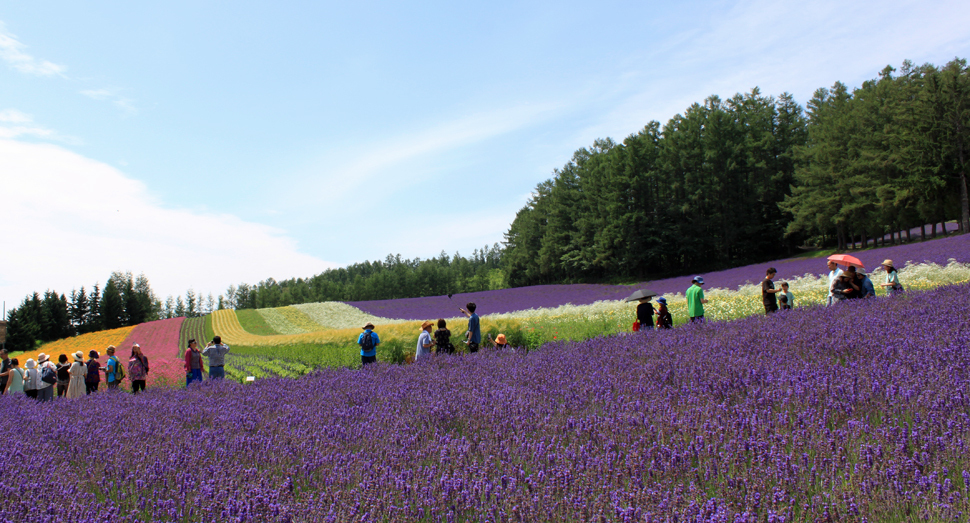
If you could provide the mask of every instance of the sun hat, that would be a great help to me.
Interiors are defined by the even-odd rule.
[[[430,321],[424,321],[421,326],[421,330],[424,330],[434,325],[434,323]]]
[[[667,301],[664,297],[660,297],[656,300],[658,303],[665,304],[667,303]]]
[[[506,340],[506,336],[503,334],[498,334],[495,340],[496,344],[499,344],[504,345],[507,343]]]
[[[83,353],[80,351],[78,351],[74,353],[73,356],[76,361],[83,361]]]
[[[866,273],[865,269],[861,267],[857,267],[856,270],[857,274],[864,275],[866,275]]]
[[[889,259],[885,259],[881,264],[883,266],[887,266],[894,267],[894,265],[893,260]]]
[[[376,327],[370,322],[369,322],[362,327],[362,329],[366,330],[367,329],[373,329]]]
[[[38,356],[38,363],[43,363],[49,360],[49,356],[44,353],[40,353]]]
[[[36,361],[31,358],[26,361],[25,366],[28,369],[33,369],[36,365]]]
[[[703,285],[704,284],[704,280],[703,277],[699,276],[695,276],[692,281]]]

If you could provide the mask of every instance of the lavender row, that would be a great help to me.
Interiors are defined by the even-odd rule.
[[[457,308],[468,302],[476,302],[479,314],[500,314],[536,308],[556,307],[567,304],[586,305],[603,300],[616,300],[626,298],[637,288],[647,287],[661,294],[684,292],[690,284],[690,276],[645,282],[637,286],[613,285],[545,285],[453,295],[453,299],[443,296],[390,300],[347,302],[365,312],[380,317],[413,320],[437,318],[449,318],[462,315]],[[950,258],[963,262],[970,262],[970,235],[960,235],[941,239],[862,251],[857,255],[867,268],[874,269],[886,258],[893,259],[900,268],[908,262],[929,262],[945,265]],[[706,286],[733,289],[747,283],[756,283],[764,277],[766,267],[773,266],[779,270],[776,280],[782,280],[803,275],[807,273],[816,275],[828,272],[823,258],[779,260],[704,274]]]
[[[896,297],[845,303],[833,308],[807,307],[763,317],[549,346],[535,353],[487,353],[461,357],[432,357],[410,366],[376,365],[362,371],[326,370],[298,380],[272,379],[245,386],[221,381],[182,391],[151,391],[137,396],[104,394],[40,406],[26,398],[0,397],[0,418],[17,421],[0,425],[0,437],[9,444],[0,457],[0,520],[63,521],[688,521],[735,522],[965,520],[970,504],[970,396],[970,285],[960,285]]]

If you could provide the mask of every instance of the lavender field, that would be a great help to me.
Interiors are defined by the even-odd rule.
[[[647,282],[637,286],[580,284],[574,285],[546,285],[462,294],[456,294],[451,301],[445,296],[437,296],[405,299],[346,302],[365,312],[379,317],[412,320],[422,320],[430,318],[450,318],[460,314],[456,308],[470,301],[477,303],[479,314],[500,314],[536,308],[549,308],[567,304],[586,305],[603,300],[618,300],[628,297],[636,288],[647,287],[661,294],[682,293],[690,284],[690,275]],[[945,266],[950,258],[963,263],[970,263],[970,233],[946,238],[854,252],[871,272],[886,258],[893,259],[900,268],[909,262],[916,263],[928,262]],[[828,272],[824,258],[794,258],[740,267],[704,274],[706,288],[723,288],[733,290],[744,284],[760,282],[764,277],[766,268],[773,265],[778,271],[776,282],[808,274],[819,275]]]
[[[809,307],[741,320],[548,346],[534,353],[483,353],[462,357],[433,357],[410,366],[378,365],[359,371],[335,368],[298,379],[270,379],[247,385],[225,382],[189,389],[91,397],[39,405],[25,398],[0,397],[3,441],[0,521],[653,521],[756,522],[829,521],[956,521],[970,515],[970,396],[970,285],[957,285],[895,297],[845,303],[833,308]]]

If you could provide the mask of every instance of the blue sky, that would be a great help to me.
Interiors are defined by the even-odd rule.
[[[0,7],[0,224],[5,232],[0,258],[0,298],[14,304],[29,292],[53,288],[61,292],[106,279],[113,269],[146,274],[161,297],[187,290],[218,294],[232,283],[303,276],[392,253],[425,258],[442,252],[470,254],[473,249],[498,242],[534,187],[596,138],[622,139],[652,120],[664,121],[710,95],[730,96],[757,86],[766,94],[790,92],[803,104],[817,88],[841,81],[854,86],[905,59],[941,64],[957,56],[970,58],[970,10],[964,2],[608,2],[321,2],[87,2],[7,0]]]

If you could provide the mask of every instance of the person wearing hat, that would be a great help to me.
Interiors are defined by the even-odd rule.
[[[892,295],[896,293],[901,292],[903,288],[899,281],[898,272],[894,266],[893,260],[887,259],[882,262],[881,266],[886,273],[886,281],[880,285],[886,290],[888,295]]]
[[[840,277],[840,279],[844,280],[844,288],[842,291],[846,299],[856,299],[862,297],[861,291],[862,289],[857,278],[856,266],[849,265]]]
[[[375,327],[372,323],[368,322],[363,328],[364,332],[359,335],[357,342],[360,347],[362,366],[376,362],[376,347],[381,343],[378,334],[372,331]]]
[[[56,380],[57,369],[50,360],[49,356],[42,352],[38,356],[38,377],[37,398],[41,401],[49,401],[54,399],[54,383],[44,381],[43,377],[46,371]]]
[[[415,361],[422,357],[430,355],[435,343],[431,336],[432,328],[434,324],[430,321],[424,321],[421,326],[421,330],[419,336],[416,349],[415,357]]]
[[[660,307],[657,313],[657,320],[656,325],[658,329],[668,329],[672,328],[673,324],[672,316],[668,310],[667,301],[664,297],[660,297],[656,300]]]
[[[856,268],[857,279],[856,281],[860,288],[860,298],[866,298],[875,297],[875,292],[873,283],[867,275],[863,267]]]
[[[503,333],[499,333],[494,340],[495,348],[499,350],[505,349],[509,347],[509,343],[507,341],[506,335]]]
[[[701,276],[695,276],[692,280],[692,284],[685,293],[688,308],[689,322],[704,322],[704,305],[709,301],[704,298],[704,293],[702,287],[704,281]]]
[[[70,379],[66,394],[66,398],[77,398],[86,395],[86,385],[85,380],[87,373],[87,369],[83,361],[83,353],[79,351],[73,354],[73,362],[69,369],[69,373]]]
[[[26,396],[36,399],[38,396],[38,384],[40,381],[40,374],[37,368],[37,364],[35,360],[31,358],[26,360],[25,365],[24,392]]]

